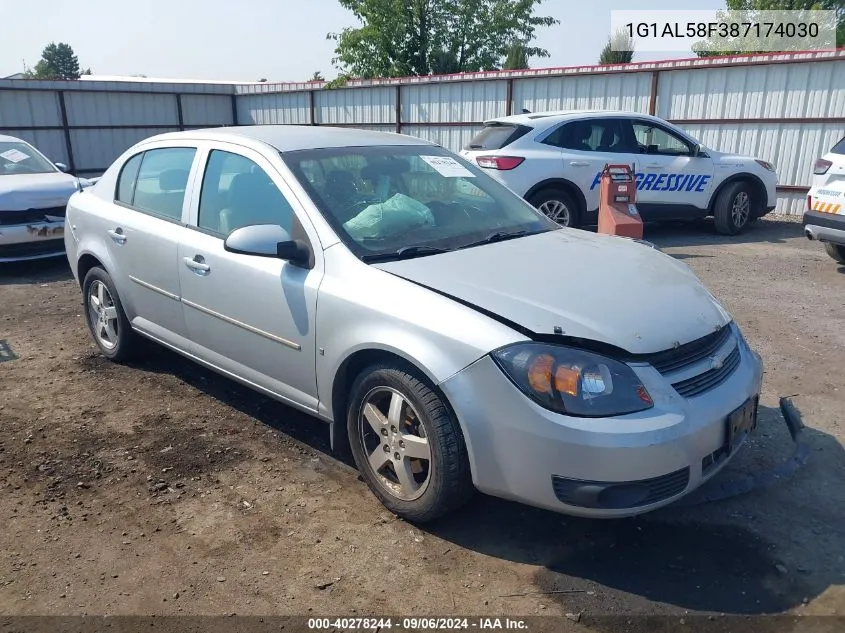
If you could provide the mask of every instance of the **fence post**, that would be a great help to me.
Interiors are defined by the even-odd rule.
[[[659,77],[660,71],[654,70],[651,75],[651,84],[648,108],[648,114],[654,116],[656,113],[656,106],[658,86]]]
[[[177,115],[179,130],[182,131],[185,129],[183,115],[182,96],[179,92],[174,95],[176,99]]]
[[[513,93],[514,81],[512,77],[508,77],[506,85],[506,116],[511,116],[513,113]]]
[[[239,124],[238,120],[237,103],[237,92],[232,92],[231,95],[231,101],[232,123],[233,126],[238,126]]]
[[[309,118],[309,124],[313,126],[317,125],[316,117],[315,96],[315,91],[312,89],[308,91]]]
[[[401,85],[397,83],[395,91],[395,132],[401,135],[402,131],[401,108]]]
[[[60,109],[60,113],[62,122],[62,128],[64,133],[69,172],[75,175],[76,168],[71,139],[65,100],[65,96],[64,91],[59,90],[58,93],[58,97]]]

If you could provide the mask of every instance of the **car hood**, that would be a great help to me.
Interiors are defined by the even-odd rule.
[[[0,177],[0,211],[18,211],[61,206],[65,206],[70,196],[80,188],[77,178],[68,174],[57,172],[55,173],[6,175]]]
[[[419,258],[374,264],[378,268],[474,306],[535,335],[553,335],[557,326],[565,336],[602,342],[636,354],[657,352],[697,339],[728,323],[731,318],[687,266],[658,250],[631,240],[572,229],[562,229],[531,236]]]

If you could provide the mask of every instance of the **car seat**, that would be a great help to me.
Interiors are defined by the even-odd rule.
[[[263,171],[239,174],[233,177],[229,189],[227,206],[219,212],[219,231],[226,235],[235,229],[247,226],[265,224],[277,224],[289,231],[290,217],[290,208],[285,202],[281,193]]]

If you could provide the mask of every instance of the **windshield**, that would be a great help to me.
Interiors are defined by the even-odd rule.
[[[7,175],[50,173],[58,171],[53,165],[26,143],[18,142],[0,141],[0,176]]]
[[[432,146],[374,146],[306,150],[284,153],[283,158],[345,244],[358,256],[367,261],[375,261],[383,256],[416,257],[512,237],[558,229],[557,225],[479,169],[441,148]]]

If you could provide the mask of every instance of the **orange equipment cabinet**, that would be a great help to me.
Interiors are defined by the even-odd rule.
[[[598,218],[598,232],[601,233],[639,239],[643,238],[643,221],[636,208],[636,183],[633,171],[629,165],[611,165],[607,164],[601,173]]]

